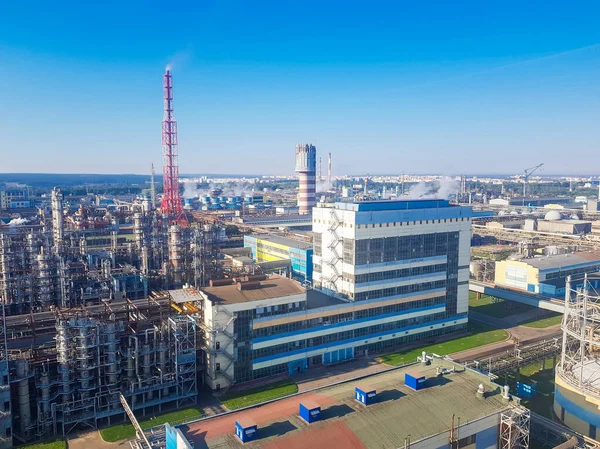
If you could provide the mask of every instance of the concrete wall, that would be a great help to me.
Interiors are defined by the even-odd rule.
[[[528,291],[539,293],[539,269],[533,267],[524,262],[518,261],[507,260],[503,261],[497,261],[495,265],[495,284],[499,285],[503,285]]]
[[[463,448],[484,449],[494,449],[498,447],[498,434],[500,422],[500,412],[460,426],[459,432],[460,440],[476,433],[476,439],[475,444],[467,446]],[[441,449],[449,448],[449,431],[411,443],[411,449]],[[403,447],[399,443],[397,447]]]

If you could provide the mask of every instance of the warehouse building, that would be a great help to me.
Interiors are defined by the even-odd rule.
[[[576,235],[587,234],[591,232],[592,225],[591,221],[587,221],[575,219],[570,219],[566,220],[538,220],[537,225],[537,230],[541,232],[559,233],[560,234]]]
[[[356,448],[396,448],[427,449],[450,448],[487,449],[502,447],[528,447],[530,411],[518,406],[519,399],[508,394],[482,374],[462,368],[459,370],[449,362],[434,358],[429,365],[414,364],[388,372],[368,376],[369,389],[376,393],[374,401],[366,405],[356,400],[355,390],[362,385],[352,381],[280,400],[262,406],[232,413],[208,420],[186,424],[184,433],[194,447],[217,448],[240,448],[241,444],[235,433],[236,423],[250,422],[253,430],[251,447],[262,448],[299,448],[309,447],[317,449]],[[303,407],[306,403],[319,410],[318,419],[306,421],[303,415]],[[404,382],[407,375],[423,379],[422,388],[416,391]]]
[[[246,235],[244,238],[244,247],[251,248],[253,259],[259,263],[286,260],[290,259],[291,263],[292,276],[299,281],[312,281],[312,267],[313,263],[312,258],[313,250],[311,242],[304,241],[275,235],[268,235],[250,236]]]
[[[306,289],[298,282],[278,276],[252,278],[214,282],[212,286],[200,289],[204,326],[207,330],[207,383],[216,390],[232,384],[276,375],[302,372],[312,366],[335,363],[416,341],[465,330],[467,323],[471,208],[451,205],[443,200],[341,203],[329,208],[315,208],[315,253],[319,253],[319,260],[314,260],[314,282],[318,289]],[[336,252],[344,258],[331,268],[328,252]],[[343,251],[332,243],[344,231]],[[331,270],[338,270],[345,278],[332,279]],[[341,221],[326,223],[334,214]]]
[[[495,267],[495,284],[549,296],[564,297],[565,280],[567,276],[572,276],[576,279],[582,279],[583,274],[600,272],[600,250],[585,252],[579,252],[518,260],[497,261]]]

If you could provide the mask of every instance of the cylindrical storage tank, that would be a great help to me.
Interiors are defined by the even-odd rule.
[[[21,379],[18,384],[18,398],[20,418],[19,422],[21,434],[25,436],[29,433],[29,429],[31,425],[31,412],[30,403],[29,380],[29,366],[27,360],[23,359],[19,359],[16,366],[17,378]]]

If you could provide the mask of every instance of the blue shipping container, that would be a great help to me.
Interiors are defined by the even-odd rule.
[[[376,402],[376,390],[369,387],[362,386],[360,387],[356,386],[355,389],[355,399],[365,405],[369,405]]]
[[[257,435],[257,425],[251,420],[246,418],[235,422],[235,433],[238,438],[243,442],[248,442],[256,439]]]
[[[306,421],[307,423],[311,423],[316,421],[320,419],[320,414],[321,410],[319,405],[311,401],[305,401],[299,405],[300,417]]]
[[[537,383],[535,382],[531,384],[527,384],[519,382],[517,382],[517,395],[520,397],[529,398],[533,397],[536,393],[537,389]]]
[[[405,385],[410,388],[414,390],[418,390],[423,389],[426,385],[426,381],[424,376],[418,377],[415,376],[408,373],[405,373]]]

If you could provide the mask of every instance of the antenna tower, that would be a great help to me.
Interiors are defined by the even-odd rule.
[[[178,153],[177,124],[173,112],[173,91],[172,76],[168,68],[163,76],[164,106],[164,118],[162,122],[162,141],[163,163],[163,183],[164,189],[161,207],[162,212],[168,216],[169,223],[176,223],[183,226],[188,224],[182,205],[182,200],[179,189],[179,178],[177,157]]]

